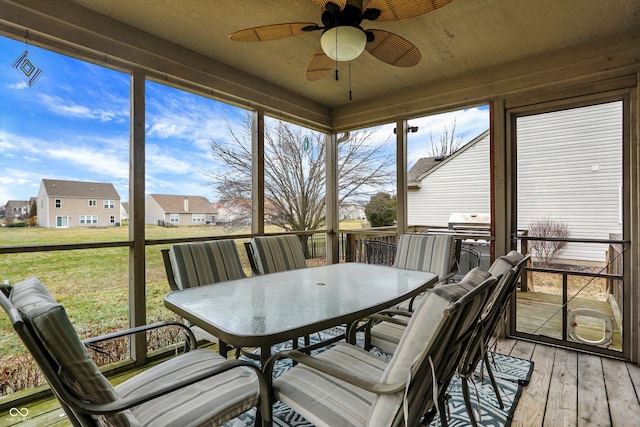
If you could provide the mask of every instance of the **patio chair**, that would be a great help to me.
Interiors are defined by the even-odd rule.
[[[172,275],[176,286],[174,290],[238,279],[246,277],[240,260],[235,241],[228,238],[228,240],[217,240],[201,242],[174,244],[168,251]]]
[[[211,284],[229,280],[233,280],[246,277],[237,250],[235,240],[227,239],[202,242],[176,244],[167,249],[161,250],[170,288],[175,291],[192,287]],[[197,326],[189,324],[197,338],[219,344],[219,352],[226,357],[228,346],[211,334]]]
[[[457,261],[459,242],[451,234],[402,234],[398,242],[398,247],[393,267],[397,268],[426,271],[432,272],[438,276],[438,284],[446,283],[457,272]],[[375,323],[375,318],[365,326],[365,348],[369,349],[372,345],[392,353],[400,339],[407,323],[408,312],[412,311],[416,300],[422,298],[424,293],[417,297],[398,305],[396,316],[393,316],[391,309],[384,312],[399,321],[389,320],[381,324]]]
[[[266,236],[257,236],[252,238],[251,245],[258,274],[266,274],[297,269],[306,268],[306,262],[303,248],[299,236],[290,234],[288,235]]]
[[[479,363],[486,368],[500,408],[505,408],[489,360],[489,344],[499,322],[503,316],[507,305],[516,289],[517,283],[522,267],[529,259],[530,255],[524,256],[516,251],[511,251],[507,255],[497,258],[488,270],[492,276],[500,278],[494,290],[489,296],[486,304],[482,312],[477,326],[470,339],[467,347],[464,352],[458,367],[458,374],[461,379],[463,397],[472,426],[477,426],[472,402],[470,396],[468,380],[472,378]]]
[[[274,398],[283,402],[316,426],[417,426],[430,410],[436,408],[443,425],[447,425],[444,409],[444,400],[447,387],[455,371],[455,367],[472,326],[476,323],[488,293],[497,280],[484,272],[485,281],[476,286],[464,280],[429,290],[411,318],[396,352],[391,360],[387,361],[354,345],[341,343],[312,357],[294,350],[287,350],[272,356],[266,364],[265,375],[271,380]],[[272,371],[276,361],[283,358],[293,359],[298,364],[277,378],[272,379]]]
[[[461,247],[461,241],[450,234],[402,234],[399,239],[394,263],[393,267],[397,268],[432,272],[438,276],[438,284],[446,283],[457,273]],[[415,302],[420,296],[410,300],[409,303],[401,304],[399,308],[411,311]]]
[[[85,345],[154,328],[159,325],[149,325],[81,342],[63,306],[58,303],[38,279],[30,278],[12,286],[3,286],[0,295],[0,304],[7,313],[15,330],[38,365],[73,426],[98,426],[102,425],[133,426],[218,425],[241,414],[251,408],[258,406],[257,424],[269,425],[270,413],[266,380],[257,367],[249,362],[225,359],[215,352],[207,349],[195,349],[158,364],[114,387],[101,373],[87,351]],[[183,325],[178,322],[165,322],[160,325],[172,324]]]
[[[388,354],[394,353],[403,335],[413,313],[409,311],[400,309],[385,310],[369,317],[368,323],[364,329],[364,348],[369,351],[373,346]],[[487,273],[479,268],[475,268],[466,274],[462,279],[467,283],[476,285],[485,280]]]

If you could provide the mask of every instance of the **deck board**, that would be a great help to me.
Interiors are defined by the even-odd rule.
[[[597,426],[610,426],[611,424],[603,371],[602,362],[600,357],[594,355],[584,354],[578,354],[578,404],[577,413],[578,427]]]
[[[609,405],[609,413],[611,417],[611,425],[614,427],[627,427],[631,425],[629,421],[633,420],[636,424],[640,418],[640,405],[638,405],[638,399],[629,372],[627,365],[622,361],[607,359],[603,359],[602,362],[606,388]]]
[[[548,396],[544,420],[543,427],[568,426],[577,426],[577,415],[576,408],[578,399],[577,386],[577,354],[572,351],[564,349],[556,349]]]
[[[531,359],[534,363],[534,372],[528,385],[523,393],[517,406],[512,424],[513,427],[528,426],[542,426],[546,407],[554,361],[555,352],[552,347],[544,346],[536,346],[533,352]],[[516,344],[514,351],[518,346]]]

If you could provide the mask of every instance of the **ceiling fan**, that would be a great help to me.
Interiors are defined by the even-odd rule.
[[[333,69],[336,61],[349,61],[356,58],[365,50],[378,59],[390,65],[401,67],[413,67],[421,61],[421,54],[418,48],[409,41],[394,33],[379,29],[363,29],[361,25],[362,21],[396,21],[415,17],[431,12],[448,4],[453,0],[371,0],[367,2],[363,0],[311,0],[324,9],[321,16],[322,26],[306,22],[286,23],[262,26],[241,30],[228,35],[231,40],[245,42],[266,41],[301,35],[310,32],[322,30],[321,45],[309,59],[305,73],[308,80],[317,80],[323,77]]]

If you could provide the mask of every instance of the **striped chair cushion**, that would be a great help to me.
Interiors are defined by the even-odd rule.
[[[237,368],[132,408],[131,410],[142,425],[155,427],[170,426],[218,426],[256,406],[259,399],[259,387],[258,378],[254,371],[247,368]],[[149,391],[187,375],[196,374],[201,369],[210,368],[226,360],[216,352],[206,349],[198,349],[159,364],[135,376],[116,387],[117,393],[123,397]]]
[[[436,337],[449,318],[444,315],[444,310],[453,302],[479,284],[465,280],[466,276],[461,282],[440,287],[429,291],[424,299],[412,316],[393,356],[381,378],[381,382],[392,384],[409,380],[409,375],[431,354],[435,355],[434,360],[439,360],[443,348],[433,346]],[[403,399],[403,392],[390,395],[379,395],[374,402],[367,425],[380,427],[392,425],[397,413],[402,409]],[[485,276],[480,283],[491,276],[479,269],[474,269],[471,278],[476,279]],[[476,298],[477,305],[485,301]],[[469,325],[462,322],[461,328],[465,328]],[[453,339],[457,337],[449,337]]]
[[[511,277],[516,273],[511,271],[516,264],[524,258],[524,255],[517,251],[510,251],[507,255],[501,256],[494,261],[488,270],[491,275],[495,277],[501,277],[494,291],[489,296],[481,317],[483,318],[487,316],[493,307],[496,301],[500,296],[505,286],[513,284],[513,281],[518,279]]]
[[[110,383],[100,372],[85,348],[72,325],[63,306],[59,305],[43,284],[37,278],[30,278],[15,284],[11,296],[11,300],[21,313],[24,319],[31,324],[37,334],[60,367],[60,376],[63,382],[82,400],[94,403],[109,403],[118,399],[118,395]],[[116,426],[140,426],[139,422],[135,418],[131,411],[127,410],[116,414],[102,416],[105,425]]]
[[[490,267],[488,271],[495,277],[503,275],[525,257],[519,251],[512,250],[506,255],[500,257],[495,260]]]
[[[429,271],[437,275],[441,281],[454,271],[456,259],[455,258],[455,240],[453,236],[449,235],[404,234],[400,236],[398,244],[394,267],[413,270]]]
[[[406,326],[383,321],[373,326],[370,336],[371,340],[370,344],[388,354],[392,354],[394,353],[401,338],[404,333]],[[395,315],[391,317],[402,319],[406,319],[407,317]]]
[[[353,426],[365,426],[375,395],[330,376],[325,375],[302,364],[298,364],[273,381],[275,398],[285,403],[317,427]],[[386,361],[357,347],[344,343],[340,343],[314,357],[319,359],[326,360],[373,381],[379,380],[387,365]]]
[[[217,241],[179,244],[173,245],[170,249],[169,254],[174,275],[177,286],[182,289],[246,277],[242,267],[234,240],[219,240]]]
[[[306,262],[302,245],[298,236],[294,235],[280,235],[278,236],[264,236],[254,237],[251,241],[257,269],[260,274],[266,274],[304,268],[306,267]]]

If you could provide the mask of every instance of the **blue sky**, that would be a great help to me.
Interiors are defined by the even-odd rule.
[[[129,139],[129,75],[38,48],[21,41],[0,37],[0,170],[0,206],[11,200],[24,200],[37,195],[41,179],[62,179],[113,183],[124,202],[128,199]],[[147,106],[146,157],[146,193],[202,195],[216,202],[215,191],[206,175],[214,165],[208,145],[212,139],[224,140],[229,138],[229,128],[240,127],[245,114],[244,110],[149,81],[146,88]],[[410,124],[419,126],[419,133],[409,135],[409,164],[426,154],[430,129],[436,141],[444,125],[450,128],[455,115],[456,133],[467,142],[489,127],[489,110],[485,107],[411,120]],[[11,65],[28,49],[28,61],[44,72],[30,88],[26,74]],[[380,127],[377,133],[382,140],[389,139],[394,129],[391,125]]]

